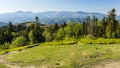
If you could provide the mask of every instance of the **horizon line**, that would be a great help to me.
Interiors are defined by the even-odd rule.
[[[95,11],[89,11],[77,10],[73,11],[75,10],[64,10],[58,11],[54,10],[42,11],[31,11],[27,10],[29,11],[22,10],[18,10],[16,11],[12,11],[4,12],[0,12],[0,14],[12,13],[19,12],[29,12],[38,13],[51,12],[82,12],[91,13],[95,13],[108,14],[106,13]]]
[[[27,10],[29,11],[22,10],[18,10],[16,11],[12,11],[4,12],[0,12],[0,14],[15,13],[18,12],[27,12],[38,13],[51,12],[79,12],[92,13],[104,14],[107,15],[109,11],[106,13],[101,12],[97,11],[88,11],[76,10],[64,10],[58,11],[54,10],[42,11],[33,11],[29,10],[31,11]],[[120,14],[116,13],[117,16],[120,16]]]

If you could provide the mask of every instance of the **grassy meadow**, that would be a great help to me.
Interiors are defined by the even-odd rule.
[[[119,61],[120,59],[120,45],[118,44],[84,44],[81,42],[80,44],[79,40],[77,43],[74,39],[74,41],[66,41],[62,42],[64,41],[54,42],[47,42],[39,44],[40,45],[32,48],[25,49],[21,51],[17,50],[19,51],[15,53],[12,53],[8,54],[5,58],[7,62],[14,63],[14,64],[22,67],[29,66],[36,66],[36,68],[38,67],[55,68],[93,68],[101,62],[112,60]]]

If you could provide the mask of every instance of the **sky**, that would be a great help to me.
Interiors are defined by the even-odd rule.
[[[117,14],[119,14],[120,16],[120,0],[0,0],[0,13],[7,13],[19,11],[30,11],[37,12],[52,11],[75,11],[73,12],[78,11],[93,12],[97,12],[106,14],[109,11],[113,8],[115,8],[117,10]]]

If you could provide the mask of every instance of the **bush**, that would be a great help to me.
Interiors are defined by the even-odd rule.
[[[96,38],[92,35],[90,34],[86,36],[86,38],[90,39],[94,39]]]
[[[11,47],[16,47],[23,46],[27,44],[27,40],[24,36],[20,36],[16,38],[12,41]]]
[[[6,42],[5,41],[4,45],[0,45],[0,50],[9,49],[10,43]]]
[[[35,34],[33,30],[32,29],[29,33],[29,38],[30,44],[33,44],[38,42],[35,36]]]
[[[63,28],[59,29],[59,30],[56,35],[56,38],[54,39],[59,40],[63,40],[65,37],[65,32]]]
[[[72,40],[68,41],[66,40],[62,40],[64,41],[59,41],[47,42],[41,44],[41,46],[57,46],[66,45],[70,45],[77,44],[77,41],[76,40]]]
[[[4,44],[4,49],[9,49],[10,43],[6,42]]]
[[[120,44],[120,39],[106,39],[102,38],[94,39],[83,38],[81,39],[80,39],[79,43],[90,44]]]

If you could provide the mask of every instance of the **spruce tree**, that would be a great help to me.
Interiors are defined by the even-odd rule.
[[[115,34],[116,33],[116,29],[118,22],[117,24],[116,16],[115,12],[117,11],[113,8],[108,14],[108,18],[107,21],[108,25],[107,26],[106,33],[109,32],[111,34]],[[114,37],[112,35],[109,36]]]

